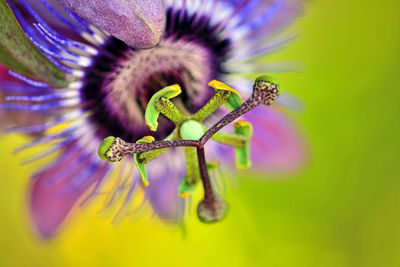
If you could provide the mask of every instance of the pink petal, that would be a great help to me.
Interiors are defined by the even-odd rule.
[[[132,0],[128,1],[114,0],[101,1],[97,0],[60,0],[60,2],[79,15],[103,30],[120,39],[129,45],[136,48],[149,48],[158,44],[165,28],[166,18],[165,6],[163,0],[142,1],[144,0]]]

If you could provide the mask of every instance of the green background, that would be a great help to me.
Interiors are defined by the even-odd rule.
[[[228,188],[228,198],[232,208],[228,218],[222,223],[210,226],[199,223],[193,214],[189,219],[185,236],[176,228],[159,223],[155,218],[146,218],[134,223],[124,223],[117,228],[96,214],[96,205],[80,210],[62,233],[53,240],[46,242],[39,240],[31,230],[25,205],[29,174],[33,166],[19,166],[20,156],[11,155],[12,150],[26,140],[19,136],[0,137],[1,156],[0,169],[0,266],[297,266],[400,266],[400,123],[399,87],[400,37],[400,2],[388,0],[374,1],[316,0],[308,3],[304,17],[295,26],[301,37],[286,49],[272,56],[270,60],[300,60],[304,65],[303,73],[276,75],[287,90],[300,97],[305,103],[305,112],[295,115],[307,134],[311,149],[310,163],[302,172],[291,179],[265,181],[243,175],[239,185],[233,185]]]

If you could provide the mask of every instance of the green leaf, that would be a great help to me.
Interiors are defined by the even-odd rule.
[[[178,84],[174,84],[174,85],[169,86],[162,89],[155,93],[150,99],[146,108],[145,115],[145,120],[151,131],[156,131],[158,126],[158,118],[161,112],[157,109],[155,104],[163,97],[169,99],[173,98],[181,93],[181,89],[179,85]]]
[[[30,41],[21,28],[5,0],[0,0],[0,63],[6,67],[30,78],[43,81],[54,87],[64,87],[68,84],[64,72],[58,68]]]

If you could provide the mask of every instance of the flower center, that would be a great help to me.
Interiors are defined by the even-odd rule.
[[[167,136],[173,129],[173,124],[165,119],[160,119],[159,131],[150,133],[144,119],[144,112],[152,95],[159,90],[171,84],[180,84],[183,93],[173,101],[178,107],[193,113],[205,104],[212,95],[214,90],[208,87],[208,82],[218,77],[223,71],[222,65],[228,50],[229,40],[220,40],[213,31],[213,27],[207,24],[206,18],[199,20],[200,30],[193,23],[189,23],[190,17],[185,17],[178,22],[169,10],[166,30],[163,38],[158,46],[147,50],[136,50],[126,46],[123,42],[111,37],[101,49],[105,52],[95,58],[95,63],[88,68],[86,78],[87,82],[82,94],[87,101],[93,100],[90,108],[93,112],[91,119],[93,123],[100,126],[99,139],[108,136],[119,136],[125,140],[133,142],[146,135],[151,134],[157,139],[161,139]]]

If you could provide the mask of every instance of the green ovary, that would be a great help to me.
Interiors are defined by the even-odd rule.
[[[183,140],[198,140],[203,136],[204,132],[203,126],[198,122],[193,120],[188,120],[181,125],[180,130],[180,134]]]

